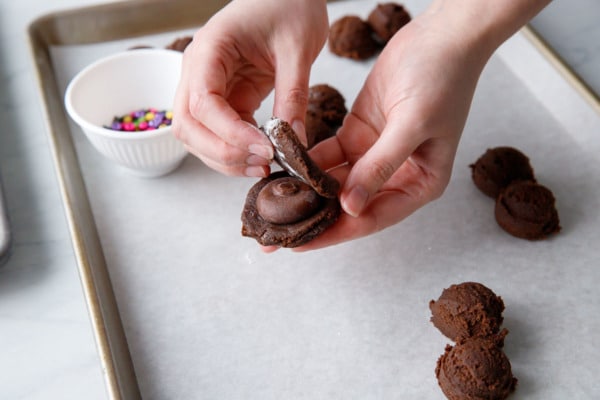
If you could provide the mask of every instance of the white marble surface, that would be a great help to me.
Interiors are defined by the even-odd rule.
[[[532,24],[556,50],[589,85],[596,93],[600,93],[600,2],[596,0],[555,0],[533,20]]]
[[[0,381],[0,399],[106,399],[100,366],[83,298],[43,124],[26,38],[26,27],[36,17],[50,11],[99,2],[94,0],[55,0],[51,2],[36,0],[0,1],[0,133],[0,170],[2,174],[14,241],[12,255],[7,264],[0,268]],[[556,0],[551,7],[558,8],[568,3],[571,11],[567,14],[549,9],[539,19],[544,26],[567,29],[570,34],[556,34],[551,38],[560,52],[594,85],[600,78],[600,53],[598,49],[600,26],[593,22],[599,20],[600,4],[595,0]]]

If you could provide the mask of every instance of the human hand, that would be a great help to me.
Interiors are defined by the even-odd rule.
[[[184,54],[182,74],[175,101],[173,127],[176,137],[184,143],[189,150],[211,168],[228,175],[265,177],[270,173],[269,165],[273,157],[273,150],[269,141],[257,128],[253,116],[263,99],[275,88],[274,114],[290,123],[305,142],[304,121],[307,104],[310,67],[324,45],[329,30],[325,0],[312,1],[309,7],[305,0],[235,0],[225,7],[198,30]]]
[[[399,31],[381,53],[337,135],[317,145],[311,152],[313,159],[343,184],[340,200],[345,212],[334,225],[310,243],[296,249],[300,251],[318,248],[354,239],[379,231],[400,221],[425,204],[440,196],[449,182],[456,151],[479,76],[491,52],[489,48],[477,48],[477,41],[458,38],[433,16],[426,14],[415,19]]]

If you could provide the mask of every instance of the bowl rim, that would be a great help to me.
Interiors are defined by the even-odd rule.
[[[92,132],[99,135],[110,138],[115,138],[121,140],[132,140],[148,138],[170,134],[172,125],[165,127],[152,130],[127,132],[113,130],[105,127],[94,124],[81,117],[75,109],[72,96],[75,87],[93,70],[104,64],[110,63],[122,58],[131,57],[145,56],[151,53],[167,54],[171,57],[177,57],[181,59],[184,55],[180,52],[175,50],[160,48],[145,48],[143,49],[133,49],[120,51],[103,57],[91,63],[79,71],[71,80],[67,86],[64,96],[64,102],[67,113],[84,131],[84,133]]]

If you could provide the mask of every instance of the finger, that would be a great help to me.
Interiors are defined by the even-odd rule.
[[[202,160],[206,164],[217,171],[230,176],[258,176],[262,177],[266,176],[264,171],[269,171],[269,160],[239,149],[224,142],[201,124],[189,118],[187,120],[181,118],[177,119],[176,132],[194,132],[191,134],[187,135],[186,146],[191,153]]]
[[[406,126],[410,126],[397,119],[390,118],[390,122],[386,125],[380,137],[366,153],[356,161],[341,193],[341,203],[344,210],[349,214],[356,217],[361,213],[370,200],[410,155],[418,145],[413,137],[407,131]]]
[[[308,151],[311,158],[321,169],[326,170],[336,167],[346,162],[346,158],[341,145],[336,136],[334,136],[323,141],[317,144]]]
[[[280,247],[278,246],[264,246],[260,245],[261,251],[262,251],[266,254],[269,254],[274,252],[280,249]]]
[[[268,176],[270,172],[270,167],[262,165],[243,165],[227,166],[198,154],[196,154],[192,148],[188,148],[188,151],[197,157],[210,168],[214,170],[229,176],[242,176],[263,178]]]
[[[322,169],[327,170],[345,163],[353,164],[374,144],[379,136],[375,129],[359,118],[358,115],[351,112],[344,120],[343,124],[339,129],[336,135],[317,144],[309,151],[311,157]]]
[[[189,75],[189,113],[195,119],[202,122],[204,126],[227,143],[238,148],[255,154],[267,159],[273,159],[273,150],[271,144],[265,136],[257,127],[246,121],[233,109],[226,99],[227,84],[229,77],[225,66],[237,62],[227,58],[232,56],[225,54],[219,54],[219,50],[200,45],[191,49],[188,59],[204,61],[187,67],[194,73]]]
[[[287,51],[285,55],[277,60],[275,84],[275,89],[274,106],[273,111],[274,115],[288,122],[296,133],[302,142],[306,145],[305,118],[308,101],[308,90],[310,66],[300,52],[296,58]]]
[[[301,252],[318,249],[334,245],[364,237],[382,230],[397,223],[405,218],[422,206],[421,201],[413,197],[407,193],[395,191],[378,193],[378,194],[358,218],[343,213],[333,226],[326,230],[322,234],[305,245],[295,248],[294,251]]]

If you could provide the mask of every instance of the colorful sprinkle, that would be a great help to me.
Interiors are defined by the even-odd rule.
[[[122,116],[115,116],[110,125],[104,125],[105,128],[118,131],[128,132],[152,130],[165,127],[170,126],[172,122],[173,115],[172,111],[166,110],[161,111],[154,108],[144,109],[136,110]]]

